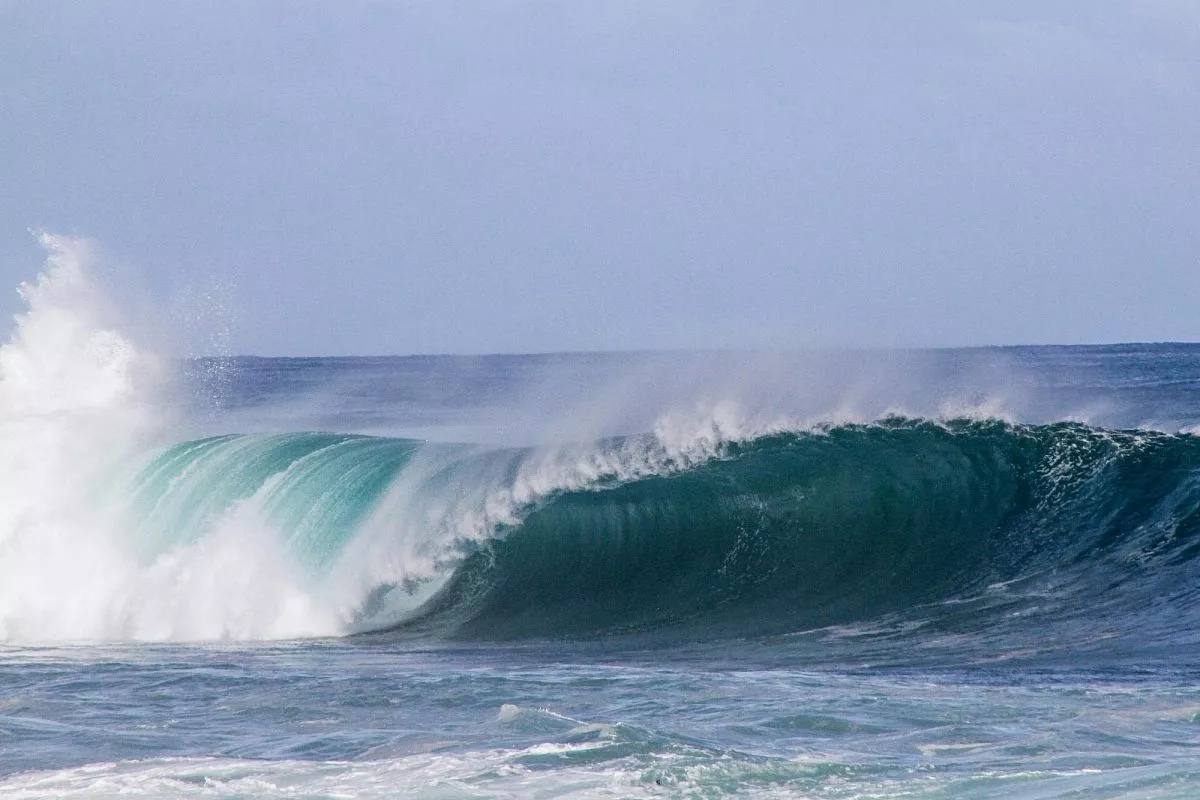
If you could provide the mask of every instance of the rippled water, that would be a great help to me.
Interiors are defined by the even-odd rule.
[[[1195,672],[1164,668],[1091,671],[1062,668],[878,669],[865,664],[787,668],[785,656],[713,657],[691,647],[666,653],[578,651],[568,646],[414,648],[392,644],[335,641],[271,646],[165,646],[5,649],[0,670],[0,740],[7,777],[0,779],[0,795],[12,798],[133,795],[237,797],[593,797],[686,796],[1002,798],[1091,797],[1188,798],[1200,783],[1200,693]]]

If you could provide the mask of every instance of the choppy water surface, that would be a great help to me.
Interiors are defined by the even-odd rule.
[[[271,647],[163,646],[7,650],[2,667],[4,762],[9,775],[0,781],[5,798],[126,795],[240,797],[386,797],[715,796],[1004,798],[1085,797],[1193,798],[1200,778],[1200,697],[1195,673],[1166,669],[874,668],[867,664],[786,666],[795,643],[777,642],[766,659],[711,656],[712,649],[736,654],[738,644],[650,653],[584,653],[565,646],[414,648],[380,643],[316,642]]]

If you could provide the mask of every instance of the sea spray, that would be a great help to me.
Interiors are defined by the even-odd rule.
[[[0,483],[5,495],[0,511],[0,634],[7,638],[71,638],[98,633],[105,628],[112,612],[106,606],[123,587],[131,566],[112,524],[115,510],[96,495],[96,488],[113,469],[158,434],[154,404],[144,403],[157,365],[114,327],[114,314],[85,271],[91,252],[85,241],[43,234],[40,238],[49,255],[40,279],[19,288],[28,310],[16,317],[12,337],[0,350]]]
[[[29,641],[125,638],[256,638],[335,630],[294,581],[288,554],[256,519],[253,509],[230,509],[227,522],[206,541],[169,550],[147,561],[138,553],[129,531],[127,498],[120,493],[118,475],[169,434],[162,411],[163,361],[123,333],[115,310],[88,273],[93,254],[86,241],[45,234],[39,238],[49,254],[42,276],[19,290],[28,308],[16,317],[12,337],[0,349],[0,481],[5,497],[0,506],[0,639]]]

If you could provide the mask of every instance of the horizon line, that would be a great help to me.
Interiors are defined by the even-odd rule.
[[[987,350],[1023,350],[1065,348],[1092,348],[1174,346],[1200,346],[1200,341],[1176,340],[1144,341],[1143,340],[1106,342],[1038,343],[910,346],[852,345],[835,345],[796,347],[682,347],[613,349],[579,349],[532,351],[376,353],[285,355],[269,355],[260,353],[208,354],[180,357],[184,360],[227,359],[294,360],[448,358],[546,357],[555,356],[620,356],[690,354],[741,354],[748,353],[785,355],[790,354],[892,352],[933,352]]]

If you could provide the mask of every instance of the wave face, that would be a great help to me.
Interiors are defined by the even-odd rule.
[[[266,520],[282,535],[289,550],[311,569],[319,569],[333,561],[362,521],[363,517],[409,460],[420,442],[318,433],[302,433],[265,436],[219,436],[175,445],[153,459],[137,473],[127,491],[133,502],[131,519],[141,551],[152,556],[200,538],[236,505],[255,499]]]
[[[1200,440],[1193,436],[1096,430],[1077,424],[1018,426],[999,422],[892,419],[877,424],[839,426],[820,432],[779,434],[730,445],[722,456],[677,474],[647,477],[607,489],[566,492],[546,502],[515,527],[466,560],[428,611],[428,622],[463,635],[500,636],[588,634],[682,626],[715,634],[778,633],[901,612],[949,618],[970,602],[969,624],[982,627],[1003,622],[1019,607],[1037,607],[1029,626],[1086,612],[1096,619],[1108,612],[1123,619],[1169,607],[1180,625],[1194,606],[1200,527]]]

